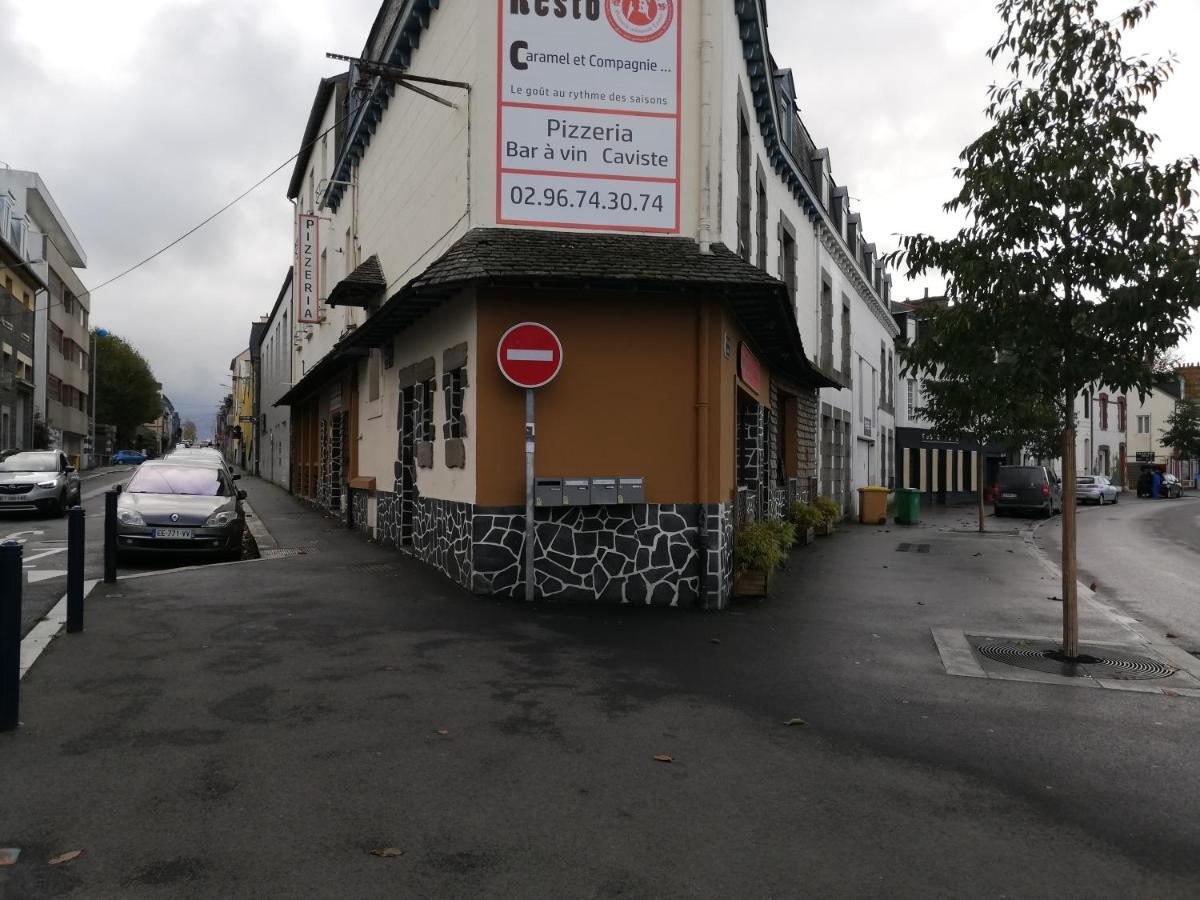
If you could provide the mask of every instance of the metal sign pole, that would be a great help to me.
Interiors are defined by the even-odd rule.
[[[525,599],[530,602],[534,601],[536,584],[534,559],[535,555],[534,490],[535,415],[534,389],[526,389],[525,416],[525,568],[526,575],[525,586]]]

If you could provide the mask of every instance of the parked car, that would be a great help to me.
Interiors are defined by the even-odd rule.
[[[1112,484],[1109,478],[1103,475],[1096,475],[1092,476],[1079,476],[1077,480],[1077,502],[1084,503],[1095,503],[1099,505],[1119,502],[1121,488]]]
[[[120,493],[117,506],[117,548],[119,557],[127,557],[135,553],[172,552],[238,558],[241,554],[245,519],[242,503],[246,492],[238,490],[223,467],[165,460],[143,463]]]
[[[61,517],[68,507],[81,503],[81,487],[77,472],[61,451],[24,451],[15,453],[0,461],[0,508],[8,510],[37,510]]]
[[[163,458],[179,461],[201,462],[218,465],[225,469],[232,479],[237,480],[242,476],[235,473],[220,451],[213,448],[187,448],[173,450]]]
[[[993,489],[995,515],[999,517],[1021,513],[1038,513],[1049,516],[1061,511],[1062,505],[1061,479],[1047,466],[1001,466],[998,471],[997,482]]]
[[[1182,497],[1182,485],[1178,477],[1171,473],[1167,473],[1162,476],[1162,481],[1160,489],[1160,496],[1169,499],[1176,499]]]
[[[139,465],[146,461],[147,456],[139,451],[131,450],[122,450],[116,452],[111,458],[111,464],[116,465]]]

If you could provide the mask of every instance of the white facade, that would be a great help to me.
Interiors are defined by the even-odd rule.
[[[87,456],[91,413],[91,380],[90,299],[75,269],[87,267],[87,255],[37,172],[0,168],[0,194],[9,197],[12,207],[8,215],[11,229],[18,225],[25,253],[33,269],[50,288],[37,294],[35,300],[34,409],[48,425],[51,446],[64,450],[76,465],[90,466]]]
[[[1125,394],[1099,385],[1094,385],[1076,397],[1076,472],[1081,475],[1106,475],[1124,484],[1123,461],[1127,454],[1126,433],[1128,412]]]
[[[849,203],[847,189],[834,181],[828,153],[816,150],[798,117],[797,102],[816,86],[795,82],[786,70],[762,78],[771,57],[766,42],[764,3],[698,0],[678,4],[681,49],[679,72],[679,234],[702,245],[723,244],[793,286],[796,317],[807,355],[846,387],[821,391],[817,439],[822,492],[854,508],[857,487],[887,483],[895,474],[896,326],[887,307],[891,284]],[[455,2],[412,20],[415,31],[372,32],[363,51],[364,58],[403,63],[411,74],[467,83],[471,89],[423,84],[454,107],[368,77],[369,95],[356,94],[357,73],[347,82],[327,78],[318,94],[290,192],[297,212],[320,215],[319,284],[323,298],[370,256],[378,256],[390,297],[471,228],[497,225],[497,63],[500,4]],[[381,432],[395,431],[396,379],[381,378],[376,399],[369,399],[374,376],[359,366],[360,403],[379,412],[358,417],[359,472],[376,471],[389,481],[392,458],[375,460],[373,447],[390,445]],[[326,307],[318,325],[293,324],[292,379],[299,383],[345,335],[366,322],[372,310]],[[468,495],[475,455],[467,452],[468,469],[444,472],[438,463],[418,476],[439,481],[435,496]],[[409,4],[386,2],[376,25],[410,15]],[[394,366],[409,366],[401,336],[394,348]],[[474,334],[453,335],[470,345],[472,365],[477,359]],[[345,140],[334,127],[348,113]],[[371,97],[386,97],[381,109],[372,112]],[[370,371],[379,374],[383,365],[373,358]],[[770,112],[758,115],[764,99]]]
[[[1162,463],[1174,458],[1174,450],[1162,444],[1161,438],[1168,426],[1166,421],[1174,411],[1184,392],[1182,379],[1174,379],[1159,384],[1142,397],[1135,392],[1129,396],[1129,413],[1127,425],[1127,441],[1129,462],[1136,463],[1139,455],[1149,455],[1149,461]]]
[[[294,350],[292,298],[292,270],[288,271],[277,300],[266,321],[266,328],[260,345],[259,358],[259,393],[260,407],[256,424],[259,476],[287,489],[290,485],[290,409],[286,406],[275,406],[276,401],[291,387]]]

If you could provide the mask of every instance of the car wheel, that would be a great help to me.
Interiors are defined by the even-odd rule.
[[[62,518],[66,513],[65,492],[63,495],[49,502],[47,506],[47,511],[51,517]]]

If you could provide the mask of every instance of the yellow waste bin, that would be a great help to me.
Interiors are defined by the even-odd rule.
[[[860,522],[864,524],[885,524],[887,516],[887,498],[890,490],[886,487],[870,486],[858,489],[860,500]]]

